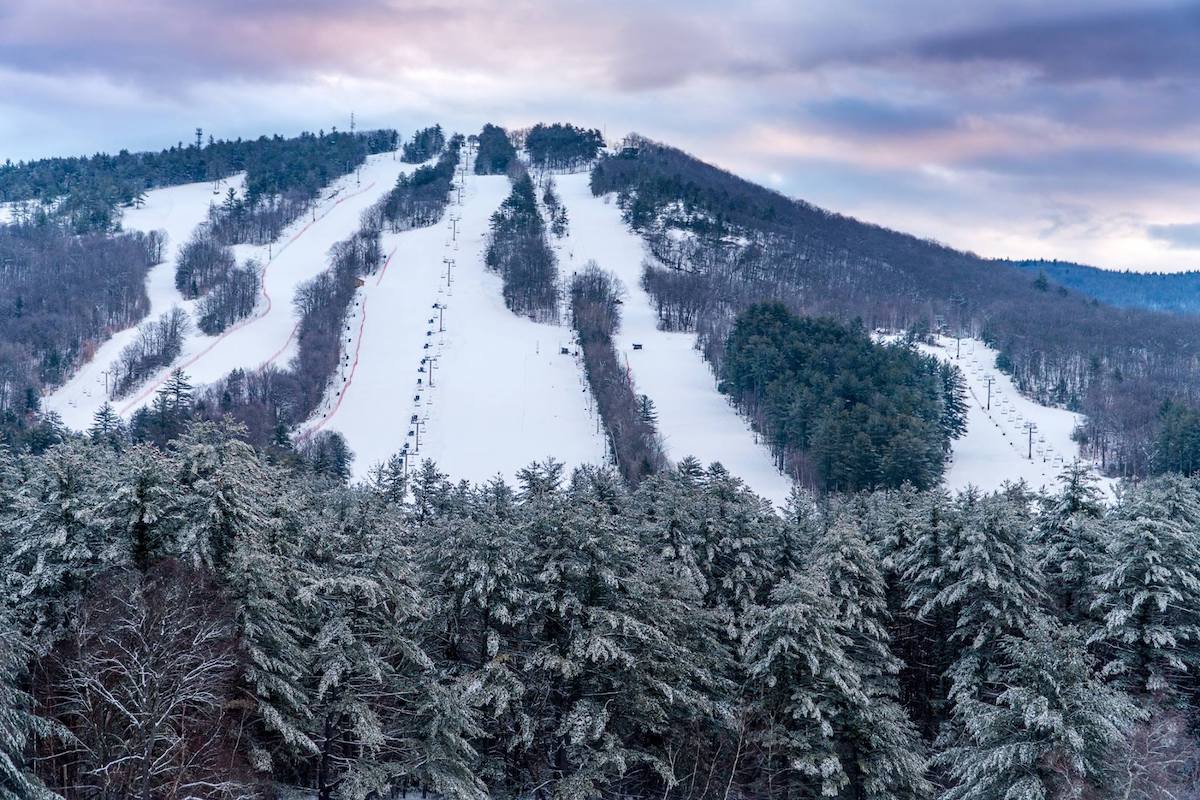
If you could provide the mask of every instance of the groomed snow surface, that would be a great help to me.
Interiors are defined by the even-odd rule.
[[[691,454],[706,464],[717,461],[745,481],[750,488],[777,505],[783,505],[794,482],[777,470],[769,451],[725,397],[717,392],[713,374],[697,348],[695,334],[660,331],[652,300],[641,286],[643,263],[650,257],[641,238],[626,225],[613,196],[594,197],[590,190],[590,172],[554,176],[558,194],[568,212],[569,232],[558,247],[560,273],[567,279],[591,260],[618,278],[625,290],[620,328],[615,341],[619,356],[630,369],[637,392],[648,395],[655,405],[666,454],[673,462]]]
[[[358,479],[407,445],[412,465],[428,457],[452,477],[480,483],[499,475],[511,481],[520,468],[552,456],[570,468],[605,461],[605,443],[579,363],[559,350],[571,342],[570,328],[538,323],[511,313],[503,302],[501,277],[486,270],[484,260],[490,218],[512,188],[506,176],[477,176],[460,172],[461,203],[452,203],[440,225],[383,236],[383,247],[389,261],[357,291],[355,311],[345,330],[342,366],[322,409],[300,437],[322,430],[340,431],[356,456],[352,471]],[[447,283],[447,258],[453,261]]]
[[[967,433],[953,444],[953,455],[944,481],[948,489],[957,490],[972,486],[984,491],[998,490],[1006,481],[1025,480],[1032,489],[1054,489],[1063,467],[1080,458],[1078,445],[1070,437],[1083,418],[1078,414],[1062,409],[1042,406],[1021,395],[1010,378],[995,367],[997,352],[979,340],[938,337],[934,345],[921,345],[919,349],[959,367],[967,381],[969,410]],[[1101,486],[1111,497],[1115,484],[1114,480],[1101,478]],[[1033,424],[1032,448],[1027,424]]]
[[[235,369],[257,369],[270,364],[286,366],[294,354],[298,318],[292,302],[299,287],[329,267],[328,249],[358,230],[362,213],[392,187],[401,172],[415,169],[388,153],[370,156],[357,173],[344,176],[322,190],[312,212],[295,221],[275,242],[265,246],[241,245],[232,248],[239,265],[253,259],[262,265],[262,291],[255,314],[215,336],[204,335],[193,323],[177,358],[128,395],[113,401],[118,412],[126,417],[152,401],[156,392],[174,368],[181,368],[196,386],[215,382]],[[89,366],[46,400],[46,407],[60,412],[71,427],[85,428],[104,400],[103,374],[124,344],[109,346]],[[172,253],[190,236],[190,230],[205,217],[213,185],[196,184],[161,190],[167,197],[149,197],[146,208],[148,229],[161,226],[149,210],[168,202],[177,202],[179,231],[188,233],[172,243]],[[196,301],[183,301],[173,288],[174,260],[155,268],[148,286],[152,299],[180,305],[191,314]],[[126,227],[144,224],[137,218],[126,218]],[[133,340],[135,330],[124,332],[125,342]],[[207,187],[207,199],[200,187]]]
[[[505,176],[476,176],[468,169],[460,173],[455,199],[440,225],[382,237],[387,263],[359,289],[345,331],[342,362],[315,417],[300,428],[300,439],[325,429],[342,432],[355,455],[354,474],[358,479],[405,447],[415,460],[430,458],[453,477],[482,482],[498,475],[511,480],[523,465],[552,456],[570,467],[607,459],[604,436],[579,359],[560,350],[576,351],[566,314],[560,326],[537,323],[511,313],[503,304],[501,279],[483,265],[489,220],[511,189]],[[705,463],[719,462],[776,505],[785,502],[793,482],[777,470],[766,447],[716,387],[714,376],[696,347],[695,334],[659,331],[651,299],[640,285],[643,263],[650,257],[641,239],[625,224],[613,197],[593,197],[587,172],[554,176],[558,193],[569,214],[569,235],[554,243],[564,283],[590,260],[617,277],[625,292],[616,347],[638,390],[653,400],[666,453],[673,462],[691,454]],[[400,173],[414,168],[384,154],[370,157],[358,174],[343,177],[322,191],[314,213],[296,221],[273,245],[234,247],[239,264],[254,259],[264,265],[262,296],[254,315],[213,338],[191,328],[179,358],[114,405],[124,417],[149,402],[172,368],[181,367],[197,386],[216,381],[235,369],[287,364],[294,354],[298,319],[292,302],[299,287],[329,267],[328,248],[357,231],[362,212],[389,190]],[[1071,437],[1079,415],[1029,402],[995,366],[995,353],[979,341],[944,339],[922,349],[961,367],[969,385],[968,433],[955,443],[945,482],[952,491],[971,485],[990,492],[1009,480],[1024,479],[1033,489],[1052,487],[1063,466],[1079,456]],[[184,301],[174,287],[175,256],[215,201],[212,182],[148,191],[144,207],[124,212],[125,229],[166,231],[168,259],[147,274],[151,321],[177,304],[191,312],[195,303]],[[69,427],[85,429],[104,400],[105,372],[137,332],[132,327],[111,336],[69,382],[44,399],[44,407],[58,412]],[[1031,460],[1026,422],[1036,424]]]
[[[241,190],[245,175],[239,174],[225,181],[192,183],[148,191],[142,207],[125,209],[122,215],[122,226],[125,230],[147,232],[158,230],[166,234],[164,249],[166,260],[148,270],[146,288],[150,304],[147,320],[154,320],[177,304],[190,309],[191,304],[183,300],[174,283],[177,255],[197,226],[206,220],[212,203],[229,187]],[[86,429],[105,398],[106,373],[124,348],[137,337],[137,325],[115,333],[98,348],[90,361],[83,365],[68,382],[44,399],[43,407],[58,412],[69,428]]]

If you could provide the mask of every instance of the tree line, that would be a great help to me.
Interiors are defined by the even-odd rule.
[[[402,160],[407,163],[422,163],[439,155],[447,142],[442,128],[439,124],[415,132],[409,140],[405,142],[402,148]]]
[[[319,798],[375,798],[416,791],[457,798],[914,798],[990,800],[1003,797],[1167,798],[1194,795],[1200,768],[1194,724],[1200,648],[1200,590],[1192,576],[1200,557],[1200,491],[1194,481],[1170,476],[1133,485],[1109,508],[1081,466],[1067,469],[1053,494],[1033,496],[1020,484],[991,495],[900,489],[850,495],[797,492],[779,512],[725,470],[687,459],[630,487],[612,471],[584,466],[568,476],[553,459],[522,469],[516,483],[456,484],[429,462],[412,469],[397,457],[356,488],[264,458],[232,423],[186,424],[165,448],[135,444],[99,417],[88,436],[71,436],[40,455],[3,453],[0,468],[0,574],[8,588],[0,615],[0,787],[11,796],[263,798],[296,788]]]
[[[127,328],[145,316],[150,306],[144,283],[149,268],[163,259],[163,238],[158,233],[106,235],[92,233],[76,235],[61,225],[48,222],[0,225],[0,438],[13,444],[21,440],[26,430],[37,426],[33,416],[39,409],[42,390],[62,384],[78,366],[90,359],[96,348],[114,331]]]
[[[532,167],[549,170],[568,170],[577,168],[594,160],[604,146],[604,140],[600,131],[595,129],[585,129],[569,124],[556,123],[548,125],[539,122],[523,134],[524,145]]]
[[[952,441],[967,432],[966,381],[955,367],[919,353],[904,343],[877,344],[860,325],[845,325],[828,318],[800,318],[777,302],[751,306],[738,316],[717,366],[720,391],[729,394],[767,440],[778,466],[806,485],[844,491],[899,487],[907,482],[924,489],[939,485]]]
[[[1030,399],[1084,413],[1085,420],[1079,435],[1083,451],[1115,475],[1143,475],[1154,471],[1153,445],[1162,420],[1157,413],[1162,401],[1198,405],[1200,334],[1188,317],[1132,308],[1117,308],[1063,287],[1041,282],[1028,271],[828,212],[742,180],[672,148],[633,136],[621,151],[601,158],[592,170],[592,189],[597,195],[615,191],[628,222],[644,236],[657,263],[648,267],[647,284],[655,292],[664,323],[698,331],[708,357],[717,359],[739,311],[765,299],[779,300],[799,314],[863,320],[867,328],[979,337],[1002,353],[1000,365]]]
[[[431,226],[440,221],[449,201],[449,194],[460,159],[464,138],[460,135],[454,135],[446,146],[439,146],[440,155],[435,165],[419,167],[410,174],[401,174],[398,178],[396,184],[376,208],[381,216],[380,226],[386,222],[390,232],[397,233],[415,228]]]
[[[477,136],[477,154],[474,169],[476,175],[486,175],[507,174],[512,166],[518,162],[516,151],[505,129],[487,122]]]
[[[298,137],[264,136],[251,140],[219,140],[209,136],[207,142],[198,128],[195,141],[154,152],[130,152],[124,149],[115,155],[101,153],[88,157],[51,158],[0,165],[0,202],[25,201],[34,204],[33,215],[61,217],[77,232],[114,230],[120,226],[119,208],[135,205],[147,190],[185,183],[222,180],[242,171],[246,173],[247,194],[252,206],[264,198],[292,193],[311,194],[337,176],[353,170],[365,155],[393,150],[398,146],[398,134],[393,129],[353,133],[337,132],[303,133]]]
[[[656,426],[656,417],[650,397],[637,394],[628,370],[621,365],[612,339],[620,325],[620,305],[622,301],[619,283],[615,277],[604,271],[594,262],[588,262],[582,271],[573,276],[570,287],[571,319],[578,336],[586,377],[607,435],[609,450],[624,480],[634,484],[664,468],[667,461]]]
[[[538,206],[536,192],[529,174],[517,163],[511,175],[512,190],[492,217],[485,260],[487,267],[499,273],[503,280],[503,294],[506,305],[513,312],[543,322],[558,322],[560,298],[557,263],[546,237],[545,224]]]

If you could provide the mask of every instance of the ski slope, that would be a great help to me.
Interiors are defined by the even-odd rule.
[[[311,213],[295,221],[275,242],[263,246],[239,245],[232,248],[239,264],[252,259],[262,264],[262,290],[255,314],[215,336],[204,335],[193,325],[186,338],[180,355],[130,394],[113,402],[120,415],[127,416],[152,402],[156,391],[175,368],[182,368],[196,386],[214,382],[236,368],[257,369],[272,363],[285,366],[295,353],[298,318],[292,303],[298,288],[329,267],[328,249],[358,230],[362,213],[393,186],[398,175],[420,166],[400,163],[391,152],[371,156],[356,173],[345,175],[321,191]],[[53,407],[69,407],[73,419],[87,422],[103,402],[103,373],[113,358],[91,360],[100,382],[92,381],[87,394],[80,391],[68,396],[52,398]],[[196,302],[179,301],[179,305],[191,313]],[[164,282],[174,272],[162,272]]]
[[[555,175],[557,191],[568,212],[569,233],[559,245],[559,271],[567,279],[591,260],[618,278],[626,290],[620,328],[615,340],[618,353],[631,371],[637,392],[649,395],[658,412],[658,426],[668,456],[673,462],[691,454],[705,463],[720,462],[756,492],[780,506],[786,499],[794,482],[777,470],[768,449],[760,443],[748,423],[716,389],[714,376],[696,346],[695,334],[659,331],[651,298],[640,285],[643,263],[649,256],[641,239],[626,225],[612,196],[594,197],[590,189],[590,172]],[[634,351],[635,343],[643,347]]]
[[[124,230],[148,232],[158,230],[167,234],[164,249],[167,258],[150,269],[145,280],[150,304],[146,319],[154,320],[175,305],[190,307],[173,285],[178,252],[197,226],[207,219],[210,206],[214,200],[214,185],[218,194],[228,186],[240,190],[245,175],[239,174],[216,185],[212,182],[191,183],[147,191],[143,207],[124,209],[121,222]],[[43,406],[58,413],[69,428],[82,429],[90,425],[95,412],[104,402],[107,370],[123,349],[137,337],[137,325],[116,332],[98,348],[90,361],[81,366],[66,383],[44,398]]]
[[[1032,489],[1055,489],[1057,477],[1065,466],[1080,458],[1078,445],[1070,437],[1082,419],[1081,415],[1062,409],[1043,406],[1021,395],[1010,378],[995,367],[997,352],[979,340],[938,337],[933,345],[920,345],[918,349],[960,367],[968,386],[968,427],[965,435],[953,443],[952,458],[945,477],[946,488],[957,491],[971,485],[984,491],[997,490],[1007,481],[1025,480]],[[1101,486],[1110,497],[1114,494],[1115,481],[1101,477]],[[1035,426],[1031,439],[1026,423]]]
[[[580,363],[559,351],[572,340],[570,328],[537,323],[509,311],[502,300],[502,279],[484,267],[489,218],[511,190],[506,176],[476,176],[469,170],[458,179],[465,182],[461,205],[452,203],[440,225],[383,236],[387,263],[360,288],[347,326],[341,370],[315,419],[299,434],[302,439],[322,430],[340,431],[355,454],[354,475],[359,479],[408,444],[411,466],[428,457],[443,471],[475,483],[500,475],[511,481],[521,467],[552,456],[568,466],[603,463],[606,444],[591,406]],[[448,285],[446,259],[454,259]]]

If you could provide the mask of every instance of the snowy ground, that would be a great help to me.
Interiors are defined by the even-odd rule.
[[[604,461],[605,448],[579,363],[559,350],[571,342],[570,328],[536,323],[513,314],[503,303],[501,278],[485,270],[484,257],[489,218],[511,190],[505,176],[476,176],[467,172],[461,205],[451,204],[442,225],[383,236],[389,263],[359,289],[356,308],[347,326],[341,373],[314,422],[301,433],[302,437],[323,429],[341,431],[355,454],[354,472],[357,479],[407,445],[417,460],[431,457],[445,473],[479,483],[499,474],[510,480],[523,465],[552,456],[569,467]],[[446,258],[454,259],[449,288],[446,281]]]
[[[1070,436],[1081,420],[1080,415],[1061,409],[1042,406],[1021,395],[1009,377],[995,368],[996,351],[979,341],[964,339],[958,345],[953,338],[939,337],[935,346],[921,345],[921,350],[960,367],[968,384],[969,417],[967,433],[953,444],[953,455],[945,480],[948,489],[957,490],[972,485],[984,491],[998,490],[1004,482],[1023,479],[1034,489],[1052,489],[1064,466],[1079,458],[1079,448]],[[1102,479],[1103,488],[1111,497],[1114,483],[1111,479]],[[1031,450],[1027,422],[1034,425]],[[991,384],[989,409],[988,390],[989,379]]]
[[[299,287],[329,267],[328,248],[353,234],[359,228],[361,213],[389,190],[400,173],[413,170],[416,165],[403,164],[388,153],[369,157],[358,173],[345,176],[323,189],[312,213],[294,222],[275,243],[265,246],[239,245],[233,249],[239,264],[254,259],[263,265],[262,293],[255,314],[216,336],[206,336],[193,326],[178,357],[170,366],[160,370],[133,393],[113,403],[123,417],[152,401],[154,394],[175,367],[182,368],[196,386],[213,382],[237,368],[256,369],[271,363],[286,365],[295,352],[295,337],[298,320],[292,301]],[[121,348],[116,346],[111,357],[93,359],[89,366],[48,399],[47,407],[70,412],[69,424],[83,428],[103,401],[103,372]],[[163,281],[170,281],[174,266],[162,273]],[[193,303],[178,303],[190,312]]]
[[[166,233],[164,252],[167,257],[163,262],[151,268],[146,279],[146,286],[151,308],[145,319],[154,320],[175,305],[188,306],[174,286],[176,258],[180,248],[190,237],[194,229],[207,218],[210,205],[215,200],[214,189],[219,193],[229,186],[240,189],[244,176],[240,174],[218,185],[208,182],[186,184],[148,191],[142,208],[125,209],[122,215],[122,225],[125,230],[146,232],[160,230]],[[58,412],[69,427],[80,429],[90,426],[94,412],[103,404],[105,395],[105,373],[124,347],[136,338],[137,328],[133,326],[115,333],[98,348],[91,360],[80,368],[69,381],[44,399],[44,407]]]
[[[691,454],[706,463],[717,461],[744,480],[756,492],[777,504],[785,502],[793,482],[775,468],[772,458],[743,418],[716,389],[714,376],[696,347],[694,334],[664,332],[657,329],[657,317],[647,293],[640,286],[643,261],[648,257],[643,242],[622,220],[621,213],[612,196],[597,198],[591,195],[588,172],[555,176],[557,191],[568,211],[569,233],[560,245],[560,271],[566,279],[590,260],[617,276],[627,292],[622,308],[622,320],[616,343],[619,355],[631,370],[637,391],[649,395],[658,411],[658,424],[669,459],[676,460]],[[641,350],[633,350],[634,342],[643,345]]]

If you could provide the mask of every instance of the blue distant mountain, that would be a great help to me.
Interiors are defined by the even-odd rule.
[[[1036,275],[1040,272],[1044,273],[1049,281],[1104,303],[1125,308],[1138,308],[1186,314],[1200,314],[1200,270],[1174,273],[1115,271],[1068,262],[1040,260],[1015,261],[1002,260],[999,262],[1026,270]]]

